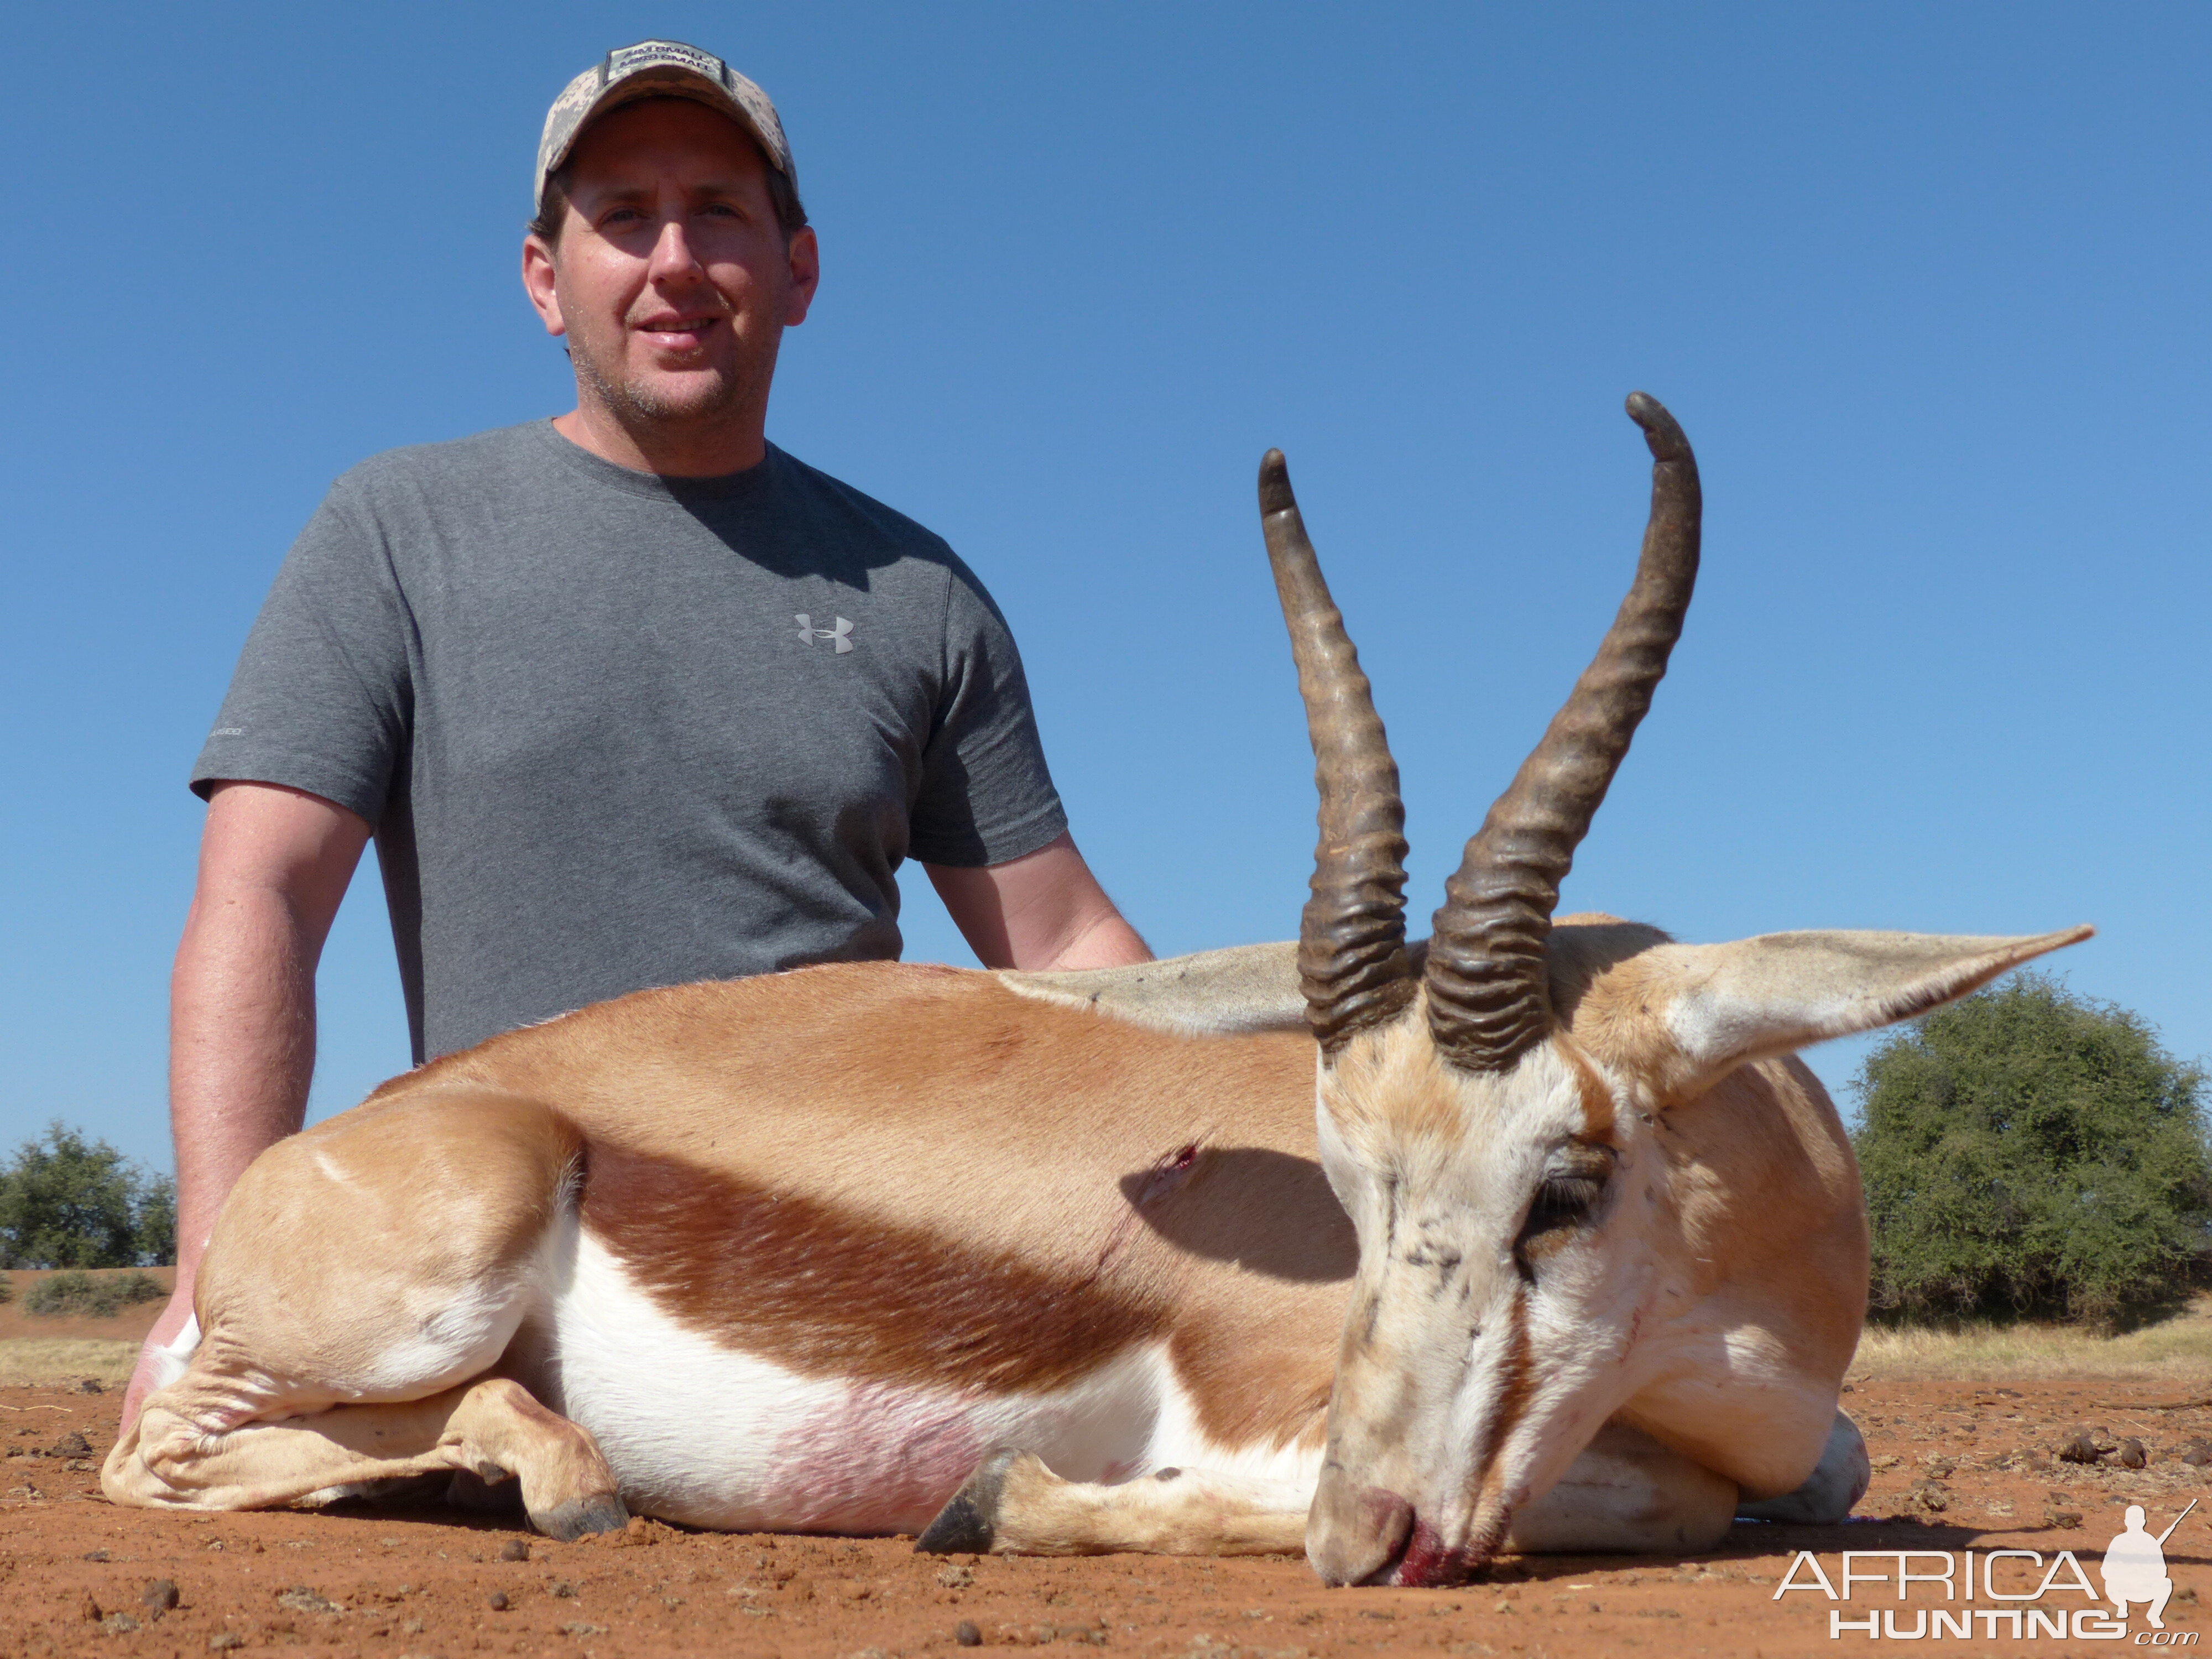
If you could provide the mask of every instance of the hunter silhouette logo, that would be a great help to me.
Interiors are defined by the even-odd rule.
[[[855,624],[841,616],[834,617],[834,626],[827,629],[814,628],[809,613],[797,613],[794,617],[802,641],[811,644],[817,640],[832,640],[836,653],[847,653],[854,648],[850,636]]]
[[[2141,1505],[2129,1505],[2124,1513],[2124,1530],[2112,1539],[2105,1553],[2100,1571],[2108,1598],[2118,1607],[2119,1619],[2127,1619],[2130,1602],[2146,1602],[2148,1623],[2154,1629],[2164,1630],[2162,1613],[2174,1587],[2166,1571],[2162,1546],[2197,1503],[2194,1498],[2162,1533],[2152,1537],[2145,1528],[2145,1511]]]

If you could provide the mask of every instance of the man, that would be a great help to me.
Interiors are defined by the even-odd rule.
[[[2162,1534],[2153,1536],[2147,1532],[2145,1510],[2140,1505],[2129,1505],[2124,1511],[2123,1533],[2112,1538],[2100,1566],[2107,1596],[2116,1606],[2119,1620],[2127,1620],[2130,1601],[2146,1603],[2148,1621],[2154,1629],[2165,1629],[2161,1613],[2174,1589],[2166,1571],[2161,1547],[2182,1519],[2179,1516]]]
[[[313,1062],[315,960],[365,843],[376,838],[418,1061],[635,988],[898,953],[896,866],[918,858],[978,957],[990,966],[1087,968],[1149,957],[1077,853],[1045,766],[1015,645],[983,588],[937,537],[766,443],[765,413],[782,329],[805,320],[819,270],[779,117],[761,89],[698,49],[654,40],[616,52],[565,89],[547,118],[521,274],[532,306],[572,357],[578,403],[556,420],[377,457],[340,479],[279,572],[192,779],[210,803],[196,892],[173,976],[172,1112],[179,1172],[179,1279],[125,1401],[129,1414],[150,1385],[152,1350],[185,1328],[197,1263],[222,1197],[256,1154],[301,1124]]]

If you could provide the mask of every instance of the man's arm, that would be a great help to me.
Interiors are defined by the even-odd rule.
[[[177,1272],[174,1294],[149,1334],[125,1399],[123,1421],[129,1423],[152,1384],[151,1348],[173,1340],[191,1316],[197,1267],[222,1200],[257,1154],[301,1126],[315,1058],[314,974],[322,946],[371,830],[359,816],[320,797],[270,784],[216,783],[204,831],[196,890],[172,975],[170,1082],[172,1126],[177,1159]]]
[[[1153,955],[1101,887],[1068,834],[1065,832],[1042,849],[1002,864],[975,869],[925,863],[930,880],[969,945],[986,967],[1055,969],[1110,967],[1151,961]]]

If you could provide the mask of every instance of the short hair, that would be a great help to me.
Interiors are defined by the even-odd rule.
[[[787,246],[797,231],[809,225],[808,217],[792,179],[774,162],[750,134],[744,137],[763,161],[767,188],[777,223]],[[527,224],[526,230],[556,250],[564,222],[574,161],[568,161],[546,176],[539,211]],[[633,100],[639,103],[660,100],[658,97]]]

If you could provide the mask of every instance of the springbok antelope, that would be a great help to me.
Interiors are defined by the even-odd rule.
[[[1407,945],[1398,778],[1354,652],[1322,580],[1278,453],[1262,464],[1260,506],[1318,762],[1321,842],[1299,940],[1128,969],[1049,976],[872,963],[639,993],[438,1060],[263,1155],[222,1210],[170,1374],[106,1459],[102,1481],[116,1502],[213,1510],[326,1502],[430,1478],[514,1484],[532,1522],[561,1539],[619,1525],[632,1510],[706,1528],[920,1534],[921,1548],[1012,1553],[1294,1551],[1329,1582],[1449,1583],[1502,1550],[1694,1550],[1713,1545],[1737,1512],[1838,1520],[1865,1487],[1864,1448],[1837,1402],[1865,1304],[1867,1239],[1853,1158],[1832,1105],[1794,1048],[1920,1014],[2090,930],[2008,939],[1803,932],[1700,946],[1601,915],[1551,920],[1559,885],[1663,672],[1691,596],[1700,501],[1692,450],[1667,411],[1640,393],[1628,402],[1656,459],[1652,511],[1634,584],[1596,659],[1468,848],[1426,946]]]

